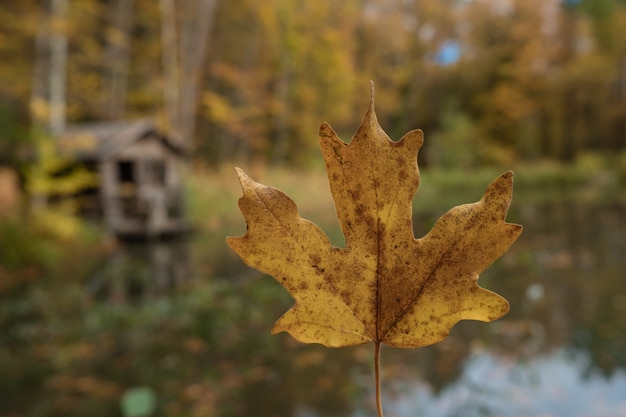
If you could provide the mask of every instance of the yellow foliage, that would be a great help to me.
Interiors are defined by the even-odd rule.
[[[36,97],[31,100],[29,107],[30,107],[30,112],[34,120],[40,121],[45,120],[49,117],[49,107],[48,102],[40,97]]]
[[[379,125],[374,113],[373,89],[370,108],[350,145],[342,142],[328,124],[322,124],[319,131],[322,150],[338,217],[346,242],[346,248],[334,247],[320,228],[299,216],[295,203],[281,191],[255,182],[238,168],[238,172],[244,195],[238,203],[248,225],[244,237],[228,237],[228,244],[250,266],[275,277],[294,297],[296,304],[277,321],[271,333],[286,331],[299,341],[340,347],[374,341],[377,349],[382,342],[397,347],[420,347],[441,341],[459,320],[468,319],[491,321],[509,312],[508,301],[477,285],[478,275],[506,251],[522,232],[522,226],[504,222],[512,194],[512,172],[505,173],[492,182],[479,202],[455,207],[440,218],[429,233],[420,239],[414,239],[412,223],[412,199],[419,186],[417,154],[424,140],[421,130],[411,131],[397,142],[392,142]]]
[[[26,174],[27,174],[28,191],[33,195],[71,195],[85,188],[97,184],[97,176],[93,173],[81,167],[74,167],[72,160],[59,156],[52,140],[46,138],[39,141],[37,149],[38,151],[38,157],[37,161]],[[58,175],[65,170],[70,170],[67,174]]]
[[[231,105],[223,97],[216,93],[208,91],[203,94],[203,103],[207,109],[207,115],[211,121],[219,125],[227,124],[233,117],[234,111]]]
[[[75,216],[71,215],[71,210],[55,209],[48,209],[40,209],[32,211],[32,217],[31,222],[37,232],[44,236],[48,236],[62,242],[70,242],[80,236],[83,223]]]

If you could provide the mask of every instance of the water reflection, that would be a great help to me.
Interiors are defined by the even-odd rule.
[[[131,301],[143,300],[170,294],[176,287],[180,287],[184,281],[189,280],[189,242],[185,239],[159,241],[158,240],[127,242],[120,243],[119,247],[106,257],[91,276],[87,278],[87,285],[91,292],[99,299],[121,304]]]
[[[8,405],[0,401],[0,415],[83,416],[105,417],[119,415],[119,399],[125,391],[137,387],[149,389],[158,401],[156,415],[204,417],[346,417],[375,416],[371,344],[339,349],[300,344],[285,334],[271,336],[269,332],[275,320],[293,304],[279,283],[246,267],[224,244],[224,232],[193,234],[184,240],[124,246],[106,260],[77,288],[66,282],[48,281],[23,290],[24,296],[0,306],[0,323],[5,324],[0,339],[0,390],[15,401]],[[421,349],[382,348],[384,406],[387,417],[440,416],[568,417],[573,416],[626,417],[626,206],[613,202],[593,203],[561,198],[514,206],[508,218],[525,225],[525,231],[512,250],[481,275],[481,284],[510,300],[512,311],[500,321],[488,324],[470,321],[459,323],[442,343]],[[423,234],[437,217],[436,213],[415,219]]]
[[[496,323],[463,322],[456,326],[450,337],[440,344],[417,350],[384,349],[383,354],[383,370],[386,417],[431,416],[626,416],[626,238],[626,209],[618,203],[591,204],[565,199],[522,206],[509,217],[525,225],[525,232],[510,252],[482,275],[480,284],[506,296],[512,304],[511,314]],[[248,395],[245,400],[255,415],[313,417],[348,415],[355,416],[375,415],[371,369],[371,346],[367,346],[341,352],[311,346],[320,357],[313,374],[279,365],[279,376],[289,381],[288,387],[257,384],[262,396]],[[298,360],[302,348],[285,348],[280,355],[284,362]],[[326,384],[330,385],[323,404],[318,402],[317,390]],[[291,397],[277,407],[269,399],[283,400],[285,396]],[[326,364],[340,362],[341,373]],[[324,383],[325,376],[332,380]]]
[[[432,417],[444,417],[461,416],[465,417],[492,416],[506,417],[525,416],[562,416],[577,417],[600,416],[626,416],[626,372],[620,370],[608,379],[598,375],[583,376],[590,362],[584,353],[559,350],[551,354],[526,361],[518,361],[513,358],[497,356],[489,352],[476,353],[467,358],[463,366],[463,371],[457,380],[440,393],[434,393],[428,384],[418,381],[409,381],[395,388],[396,394],[387,399],[387,416],[409,416],[420,415]]]

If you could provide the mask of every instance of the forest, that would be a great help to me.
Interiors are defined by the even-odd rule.
[[[245,234],[246,225],[236,205],[242,194],[234,167],[241,167],[256,181],[280,188],[296,202],[302,216],[320,225],[334,246],[344,245],[317,138],[321,122],[328,122],[343,141],[350,141],[370,103],[370,80],[375,84],[376,118],[393,141],[415,128],[424,130],[424,144],[418,155],[421,183],[412,207],[414,235],[419,239],[450,207],[479,200],[488,184],[505,170],[516,171],[508,221],[524,225],[524,232],[508,253],[481,274],[481,285],[509,299],[511,313],[494,323],[462,322],[439,344],[418,349],[384,348],[382,370],[386,416],[501,416],[626,417],[626,291],[624,279],[626,252],[626,0],[1,0],[0,11],[0,415],[14,417],[179,417],[330,417],[375,415],[370,346],[331,349],[297,343],[285,335],[269,335],[272,324],[293,302],[274,280],[249,268],[227,247],[225,237]],[[181,180],[190,230],[179,239],[122,241],[98,223],[79,215],[82,194],[93,186],[94,178],[61,155],[59,138],[81,124],[149,120],[176,139],[184,157]]]
[[[2,164],[19,167],[35,133],[55,135],[67,125],[83,122],[158,116],[164,126],[180,133],[193,151],[193,158],[212,165],[232,161],[266,164],[306,164],[316,152],[318,123],[332,119],[339,133],[350,136],[369,93],[369,80],[376,82],[379,119],[394,138],[411,129],[422,128],[429,138],[423,163],[468,167],[545,159],[570,162],[589,151],[615,155],[626,147],[626,3],[618,0],[509,0],[505,1],[417,0],[276,1],[160,0],[62,0],[38,1],[6,0],[0,7],[0,80],[0,151]]]

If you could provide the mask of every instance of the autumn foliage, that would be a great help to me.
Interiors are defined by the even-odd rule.
[[[296,300],[296,305],[278,320],[272,332],[286,331],[300,341],[338,347],[373,341],[400,347],[420,347],[441,341],[457,321],[464,319],[491,321],[509,312],[508,303],[501,297],[477,285],[478,274],[505,252],[521,233],[522,227],[504,222],[512,192],[512,172],[507,172],[492,182],[480,202],[455,207],[439,219],[430,232],[421,239],[414,239],[412,223],[412,199],[419,186],[417,154],[424,140],[421,130],[410,131],[397,142],[392,142],[378,124],[374,110],[373,91],[370,107],[351,143],[345,145],[326,122],[320,126],[320,141],[340,225],[346,240],[346,248],[334,247],[320,228],[299,216],[295,203],[279,190],[252,181],[242,170],[238,171],[244,194],[239,203],[248,225],[247,234],[240,238],[228,238],[228,243],[249,265],[275,277]]]
[[[52,1],[4,0],[0,6],[0,24],[6,41],[1,43],[0,90],[0,159],[20,158],[19,136],[27,135],[29,120],[47,117],[47,84],[54,72],[46,42],[51,28],[61,28],[68,42],[66,100],[68,123],[144,117],[166,112],[174,96],[181,100],[180,119],[196,121],[195,136],[188,138],[199,156],[213,163],[236,160],[243,165],[251,161],[304,163],[317,154],[310,137],[322,120],[332,114],[335,129],[342,133],[352,128],[367,95],[360,86],[372,78],[380,85],[378,118],[394,138],[417,126],[430,133],[421,163],[470,168],[490,163],[511,167],[513,162],[546,159],[570,161],[590,151],[618,152],[626,148],[624,129],[626,110],[626,36],[626,3],[618,0],[485,0],[463,1],[418,0],[345,0],[337,3],[308,0],[263,1],[91,0],[69,3],[65,17],[48,15]],[[173,13],[167,13],[162,4],[174,4]],[[179,38],[167,41],[169,32],[175,32]],[[212,12],[197,11],[212,4]],[[463,152],[450,153],[448,145]]]
[[[299,341],[341,347],[373,341],[376,345],[377,359],[381,343],[404,348],[425,346],[441,341],[459,320],[468,319],[491,321],[505,315],[509,309],[508,301],[477,285],[478,274],[505,252],[521,233],[522,226],[504,222],[511,198],[513,173],[507,172],[492,182],[479,202],[455,207],[439,219],[428,234],[420,239],[414,239],[412,223],[412,199],[419,186],[417,154],[424,141],[421,130],[410,131],[397,142],[392,142],[379,125],[374,110],[373,85],[370,107],[349,145],[342,142],[328,124],[322,124],[319,131],[320,141],[340,225],[346,240],[346,248],[333,247],[321,228],[299,216],[295,203],[279,190],[254,182],[241,169],[237,169],[244,194],[238,203],[247,223],[247,233],[241,238],[228,238],[228,244],[249,265],[276,278],[292,295],[297,304],[275,323],[272,333],[286,331]]]

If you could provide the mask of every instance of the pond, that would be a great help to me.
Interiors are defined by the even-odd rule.
[[[626,209],[619,203],[582,203],[575,197],[554,200],[527,204],[512,211],[508,217],[525,225],[524,234],[505,256],[482,274],[480,284],[505,296],[511,303],[511,312],[501,320],[488,324],[468,321],[459,323],[445,341],[437,345],[415,350],[382,348],[383,403],[386,417],[430,416],[626,416]],[[375,416],[373,375],[371,366],[373,346],[368,345],[347,349],[304,348],[286,339],[277,364],[272,362],[272,371],[252,386],[240,405],[240,415],[279,416]],[[416,224],[429,222],[416,219]]]
[[[0,349],[0,371],[7,376],[0,389],[8,395],[0,401],[2,415],[65,416],[158,416],[354,417],[375,416],[373,361],[373,344],[337,349],[300,344],[285,334],[269,335],[273,322],[291,306],[292,300],[274,280],[246,267],[223,243],[224,231],[192,235],[183,241],[125,245],[75,286],[30,288],[24,296],[33,301],[15,306]],[[564,416],[626,417],[626,206],[619,199],[583,201],[578,197],[557,196],[514,204],[507,219],[525,225],[524,233],[505,255],[480,276],[481,285],[506,297],[512,306],[509,315],[493,323],[465,321],[457,324],[444,342],[420,349],[399,349],[382,346],[382,390],[385,417]],[[138,392],[148,393],[145,414],[121,405],[120,399]],[[436,215],[414,218],[421,236],[434,220]]]

